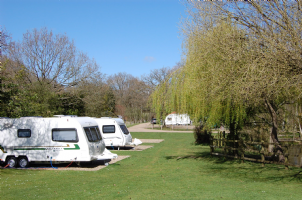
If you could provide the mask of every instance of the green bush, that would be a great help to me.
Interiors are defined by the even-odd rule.
[[[201,126],[196,126],[194,130],[195,145],[196,144],[210,144],[210,140],[212,136],[211,135],[211,131],[206,130],[203,125],[199,125]]]

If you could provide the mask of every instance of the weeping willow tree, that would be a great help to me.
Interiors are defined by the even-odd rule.
[[[246,50],[248,46],[244,31],[237,28],[230,22],[226,21],[222,22],[207,30],[198,30],[197,28],[188,35],[186,42],[187,55],[185,66],[177,71],[168,79],[163,84],[159,85],[153,96],[153,104],[158,115],[174,110],[181,112],[190,114],[195,120],[205,122],[210,126],[222,123],[228,126],[234,131],[241,127],[246,116],[245,107],[241,100],[240,95],[237,91],[241,88],[240,82],[245,73],[242,66],[246,64],[248,57]]]
[[[180,112],[185,112],[194,116],[195,120],[205,122],[210,126],[221,122],[229,127],[231,132],[235,132],[248,122],[253,123],[259,121],[268,124],[271,128],[270,139],[280,147],[277,135],[281,125],[284,121],[284,117],[289,105],[295,105],[300,102],[302,84],[301,80],[302,70],[302,34],[302,11],[299,1],[293,2],[288,1],[252,2],[246,3],[238,2],[233,4],[220,2],[212,3],[191,2],[192,9],[188,11],[192,21],[183,25],[185,53],[186,59],[185,66],[175,73],[163,84],[159,86],[153,96],[153,105],[159,115],[165,112],[174,110]]]

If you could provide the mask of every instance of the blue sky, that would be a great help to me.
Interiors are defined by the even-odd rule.
[[[27,30],[38,29],[46,27],[56,33],[66,33],[69,38],[73,39],[78,49],[88,54],[89,58],[94,58],[101,68],[100,72],[110,75],[120,72],[125,72],[137,77],[149,73],[152,69],[156,69],[164,67],[172,67],[181,60],[182,54],[182,40],[180,32],[180,24],[181,18],[186,16],[184,3],[180,0],[0,0],[0,25],[5,27],[8,32],[12,34],[13,40],[18,41],[22,40],[22,36]]]

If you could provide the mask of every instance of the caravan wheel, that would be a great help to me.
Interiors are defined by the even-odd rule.
[[[27,157],[20,157],[18,161],[19,166],[22,168],[26,168],[29,164]]]
[[[7,157],[6,164],[10,165],[7,167],[12,168],[16,167],[17,163],[17,159],[14,157],[9,157],[8,159]]]

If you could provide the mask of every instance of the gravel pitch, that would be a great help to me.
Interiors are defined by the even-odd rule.
[[[164,139],[138,139],[140,140],[144,143],[142,144],[147,143],[160,143],[164,141]]]
[[[31,167],[27,168],[15,168],[13,169],[30,170],[66,170],[85,171],[96,171],[105,168],[106,166],[103,161],[93,161],[93,162],[85,164],[85,165],[78,166],[76,163],[71,163],[70,166],[67,164],[57,164],[52,167],[51,168],[50,164],[33,164]],[[127,158],[131,156],[127,155],[125,156],[118,156],[118,158],[110,161],[109,164],[113,164],[119,161]],[[1,168],[3,169],[5,167],[0,167]]]

